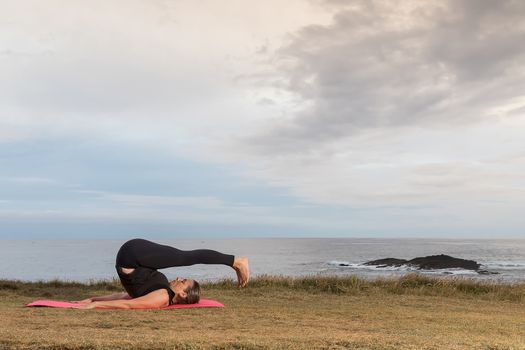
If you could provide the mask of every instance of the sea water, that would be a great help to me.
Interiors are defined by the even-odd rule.
[[[284,275],[289,276],[332,275],[345,276],[356,275],[364,278],[393,277],[416,271],[425,274],[441,276],[463,276],[483,280],[491,280],[505,282],[525,282],[525,239],[420,239],[320,238],[248,238],[226,239],[163,239],[153,239],[158,243],[171,245],[181,249],[212,249],[231,254],[250,257],[252,275]],[[32,281],[57,279],[82,282],[115,278],[115,255],[124,240],[88,240],[0,240],[0,279],[11,279]],[[389,257],[406,259],[439,254],[444,254],[459,258],[474,260],[482,264],[481,269],[496,273],[484,275],[464,269],[418,270],[405,267],[379,267],[362,265],[367,261]],[[169,268],[161,271],[170,279],[177,277],[190,277],[200,280],[215,280],[235,277],[234,271],[226,266],[195,265],[188,267]]]

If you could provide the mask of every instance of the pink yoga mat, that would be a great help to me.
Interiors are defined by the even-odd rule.
[[[26,307],[42,307],[65,308],[81,308],[79,303],[61,301],[47,300],[37,300],[33,302],[26,305]],[[218,307],[220,308],[225,306],[218,301],[206,299],[200,299],[199,303],[195,304],[176,304],[167,306],[160,309],[167,309],[190,308],[199,308],[203,307],[207,308]]]

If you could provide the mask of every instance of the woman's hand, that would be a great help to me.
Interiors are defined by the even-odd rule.
[[[87,298],[89,299],[86,299],[78,301],[73,301],[71,302],[82,304],[88,304],[93,303],[93,300],[91,298]]]
[[[89,302],[91,303],[81,304],[82,305],[78,308],[81,309],[92,309],[96,308],[97,304],[97,302]]]

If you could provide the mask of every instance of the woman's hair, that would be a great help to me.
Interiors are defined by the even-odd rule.
[[[177,299],[177,302],[181,304],[194,304],[199,302],[200,298],[200,286],[198,282],[194,280],[192,285],[186,288],[184,291],[187,295],[186,298],[182,299],[178,299],[178,298],[177,294],[174,299]]]
[[[198,282],[194,280],[192,286],[187,287],[185,291],[187,293],[186,302],[188,304],[194,304],[199,302],[200,298],[200,286]]]
[[[197,281],[193,280],[193,284],[191,286],[187,287],[184,289],[184,293],[186,293],[186,297],[181,297],[179,293],[177,293],[173,296],[172,303],[175,304],[194,304],[198,303],[201,297],[200,298],[201,291],[201,287]],[[171,281],[170,284],[170,288],[172,284],[176,282],[177,281]]]

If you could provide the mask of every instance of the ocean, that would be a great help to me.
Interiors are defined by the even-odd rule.
[[[421,273],[435,276],[452,277],[462,276],[482,280],[505,282],[525,282],[525,239],[423,239],[347,238],[246,238],[224,239],[150,239],[182,249],[212,249],[231,254],[246,256],[250,259],[252,275],[284,275],[288,276],[333,275],[344,276],[355,275],[365,278],[390,277],[399,276],[416,271],[405,267],[394,268],[390,267],[382,268],[361,265],[366,261],[389,257],[408,259],[429,255],[444,254],[459,258],[474,260],[482,264],[481,268],[498,274],[481,275],[473,271],[458,269],[449,269],[429,271],[418,270]],[[0,279],[11,279],[31,281],[59,279],[85,282],[95,280],[115,278],[115,255],[123,241],[98,239],[88,240],[72,239],[68,240],[0,240]],[[211,281],[227,278],[235,278],[234,270],[225,266],[196,265],[161,270],[171,279],[179,276]]]

